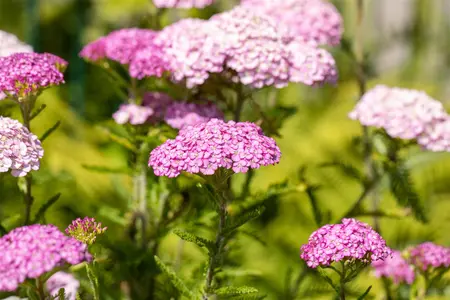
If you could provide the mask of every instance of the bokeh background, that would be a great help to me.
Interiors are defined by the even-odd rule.
[[[126,205],[131,183],[126,176],[95,173],[84,168],[83,164],[106,165],[116,168],[126,166],[127,158],[123,148],[111,142],[96,124],[109,121],[120,102],[108,77],[101,69],[85,63],[77,55],[84,44],[113,30],[125,27],[151,27],[154,22],[151,17],[155,10],[150,0],[0,0],[0,29],[15,34],[39,52],[51,52],[69,61],[65,85],[46,91],[39,101],[47,104],[48,108],[33,125],[33,130],[38,136],[58,120],[62,121],[61,127],[45,142],[45,154],[41,171],[33,174],[36,184],[34,193],[38,207],[57,192],[62,192],[61,200],[47,213],[47,221],[64,228],[74,218],[80,216],[95,216],[110,228],[107,234],[112,237],[123,234],[117,229],[124,219],[122,212]],[[359,124],[348,119],[347,115],[358,99],[358,89],[351,60],[341,48],[331,49],[339,67],[340,77],[337,87],[311,88],[293,85],[277,92],[278,101],[297,110],[284,124],[278,142],[283,154],[281,162],[278,166],[257,170],[251,188],[253,192],[264,191],[269,185],[287,180],[295,184],[301,183],[298,175],[301,167],[307,166],[308,180],[321,186],[318,195],[320,206],[338,216],[348,209],[360,193],[360,185],[351,178],[336,170],[318,167],[321,163],[338,159],[362,168],[362,163],[357,156],[351,140],[361,132]],[[368,86],[379,83],[423,90],[449,107],[450,90],[450,0],[367,0],[364,24],[365,48],[372,75]],[[308,199],[304,192],[298,191],[267,201],[268,208],[261,219],[248,227],[248,231],[256,234],[263,242],[242,234],[237,242],[234,260],[248,271],[242,281],[256,286],[271,299],[283,299],[289,272],[296,274],[303,268],[299,258],[299,247],[306,242],[310,233],[316,229]],[[391,247],[401,249],[408,245],[430,240],[450,247],[450,153],[411,153],[408,163],[413,169],[414,179],[429,218],[429,223],[421,224],[398,208],[388,192],[382,194],[382,208],[390,213],[405,216],[381,220],[381,231]],[[0,174],[0,219],[12,224],[21,218],[22,200],[14,178]],[[172,233],[163,242],[161,256],[165,260],[188,264],[205,259],[204,254],[193,246],[184,244]],[[164,14],[163,23],[168,24],[187,16],[207,18],[216,12],[232,7],[237,1],[219,0],[217,4],[204,10],[172,10]],[[331,291],[313,277],[306,277],[300,287],[299,299],[330,299]],[[345,38],[351,42],[355,31],[355,0],[338,0],[333,2],[345,19]],[[354,286],[363,290],[369,283],[374,285],[373,296],[382,286],[368,271]],[[260,94],[258,100],[274,95]],[[450,299],[449,293],[441,299]],[[1,102],[0,108],[9,104]],[[247,106],[246,115],[252,111]],[[364,221],[373,222],[368,216]]]

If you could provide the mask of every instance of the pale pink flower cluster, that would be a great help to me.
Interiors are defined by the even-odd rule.
[[[215,104],[211,103],[197,104],[199,103],[174,102],[168,106],[164,119],[167,124],[176,129],[180,129],[186,126],[195,125],[201,123],[206,122],[213,118],[223,119],[223,113],[219,110]]]
[[[149,164],[154,170],[155,175],[159,176],[176,177],[184,171],[190,173],[199,173],[205,175],[213,175],[218,168],[231,169],[236,173],[244,173],[251,169],[278,163],[281,156],[281,152],[273,139],[264,135],[260,127],[250,122],[237,122],[231,121],[227,122],[217,119],[212,119],[206,123],[201,123],[194,126],[183,127],[175,139],[170,139],[153,150],[150,155]]]
[[[0,57],[3,57],[8,56],[15,53],[26,53],[33,52],[33,48],[19,40],[16,36],[7,32],[0,30]]]
[[[307,243],[301,247],[301,258],[306,261],[307,265],[312,268],[320,266],[330,266],[333,262],[346,261],[359,261],[369,264],[374,261],[385,259],[391,255],[391,249],[387,247],[384,239],[367,224],[354,219],[343,219],[341,224],[329,224],[322,227],[312,233]]]
[[[72,274],[60,271],[61,272],[57,272],[48,279],[46,283],[46,287],[51,296],[56,297],[60,289],[64,289],[66,298],[64,300],[76,300],[76,296],[79,288],[80,287],[80,283]]]
[[[427,271],[432,268],[434,269],[439,268],[444,268],[446,269],[450,267],[450,248],[438,245],[431,242],[426,242],[416,246],[408,250],[409,256],[409,262],[420,270],[423,271]]]
[[[154,5],[159,8],[181,8],[185,9],[192,8],[203,8],[210,5],[215,1],[213,0],[153,0]]]
[[[288,30],[296,37],[300,37],[303,41],[311,42],[315,44],[335,46],[339,44],[343,33],[343,19],[335,7],[330,2],[321,0],[241,0],[241,5],[266,14],[274,18],[280,26],[284,26]]]
[[[450,142],[448,139],[450,136],[449,116],[440,102],[429,97],[425,92],[400,88],[391,88],[383,85],[379,85],[370,90],[363,96],[354,109],[349,115],[350,119],[358,120],[363,126],[371,126],[384,129],[390,137],[408,140],[416,139],[419,144],[426,149],[434,151],[450,151]]]
[[[17,228],[0,238],[0,291],[13,291],[17,289],[19,285],[28,279],[33,279],[53,270],[54,268],[63,266],[66,264],[74,265],[86,261],[90,261],[92,258],[87,249],[87,245],[65,235],[54,225],[40,225],[36,224]]]
[[[133,125],[140,125],[146,123],[153,114],[153,109],[149,107],[135,104],[122,104],[119,108],[119,110],[115,112],[112,116],[116,123],[120,124],[124,124],[129,123]]]
[[[415,276],[414,268],[404,259],[400,251],[394,250],[391,257],[388,257],[383,260],[379,260],[372,262],[372,266],[376,277],[383,277],[388,278],[392,280],[394,284],[398,284],[403,283],[411,284],[414,282]]]
[[[40,166],[40,159],[43,157],[44,151],[38,138],[33,134],[24,126],[16,120],[0,116],[0,172],[7,172],[11,169],[11,174],[16,177],[21,177],[26,175],[32,170],[38,170]]]

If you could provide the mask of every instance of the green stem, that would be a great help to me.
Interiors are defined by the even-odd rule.
[[[36,284],[38,296],[40,300],[45,300],[46,298],[44,290],[44,283],[40,277],[36,279]]]
[[[386,296],[386,300],[393,300],[391,289],[391,284],[387,278],[383,277],[382,278],[383,285],[385,292]]]
[[[310,202],[312,209],[312,210],[316,225],[319,227],[322,225],[322,215],[320,211],[316,197],[314,193],[314,188],[309,186],[308,186],[306,190],[306,193]]]
[[[147,218],[147,168],[145,162],[145,158],[147,154],[147,144],[144,142],[139,142],[137,146],[138,151],[135,163],[135,170],[133,178],[133,202],[134,210],[143,218],[140,218],[140,231],[141,247],[145,248],[147,244],[146,234]]]
[[[346,274],[346,272],[345,263],[342,263],[341,261],[342,267],[342,273],[340,277],[339,295],[340,300],[344,300],[346,299],[345,292]]]

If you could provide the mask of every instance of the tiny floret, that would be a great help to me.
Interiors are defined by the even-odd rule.
[[[213,0],[153,0],[154,5],[159,8],[180,8],[184,9],[193,8],[203,8],[210,5],[215,1]]]
[[[84,243],[89,245],[93,244],[96,240],[97,236],[102,235],[107,229],[107,227],[102,227],[102,223],[97,223],[94,218],[85,217],[84,219],[78,218],[71,223],[66,229],[66,233],[76,239]]]
[[[168,106],[165,116],[165,122],[175,129],[180,129],[186,126],[194,125],[208,121],[213,118],[223,119],[223,113],[219,110],[215,104],[211,103],[200,104],[194,103],[178,102],[174,102]]]
[[[388,135],[392,137],[406,140],[419,139],[429,131],[435,124],[447,119],[447,114],[440,102],[431,98],[425,93],[421,91],[398,88],[391,88],[383,85],[379,85],[370,90],[363,96],[354,109],[349,115],[350,119],[358,120],[363,126],[371,126],[384,129]]]
[[[16,177],[21,177],[27,175],[32,170],[38,170],[40,166],[40,159],[43,157],[44,151],[38,138],[33,134],[24,126],[16,120],[0,116],[0,172],[7,172],[11,169],[11,174]]]
[[[64,79],[62,71],[66,68],[67,62],[60,58],[51,54],[46,53],[42,54],[34,53],[18,53],[5,57],[0,57],[0,91],[10,96],[19,101],[31,95],[36,95],[41,92],[44,88],[57,85],[64,83]]]
[[[372,266],[374,269],[374,273],[377,278],[384,277],[392,280],[393,283],[396,284],[404,283],[411,284],[414,282],[415,276],[414,268],[404,259],[401,252],[396,250],[392,252],[392,256],[388,257],[383,260],[379,260],[372,262]]]
[[[264,135],[260,127],[250,122],[237,122],[231,121],[227,122],[217,119],[211,119],[210,121],[192,126],[183,127],[175,139],[170,139],[152,151],[150,155],[149,164],[154,170],[155,175],[159,176],[176,177],[184,171],[190,173],[206,175],[213,175],[218,168],[230,169],[237,173],[246,173],[250,168],[254,169],[278,163],[281,156],[280,150],[273,139]]]
[[[82,243],[71,237],[65,236],[55,225],[41,225],[37,224],[17,228],[0,238],[0,275],[0,291],[15,291],[21,283],[28,279],[33,279],[53,270],[54,268],[63,266],[66,264],[74,265],[93,259],[87,250],[87,245]]]
[[[330,266],[333,262],[346,261],[352,262],[359,261],[365,264],[369,264],[374,261],[385,259],[391,255],[391,250],[387,247],[384,239],[367,224],[354,219],[343,219],[341,224],[329,224],[322,227],[312,233],[307,243],[301,247],[301,258],[306,261],[307,265],[312,268],[316,268],[319,266]]]
[[[138,105],[134,104],[124,104],[120,106],[118,111],[113,114],[113,118],[117,124],[124,124],[129,123],[133,125],[140,125],[146,123],[153,114],[154,112],[152,108],[145,106]]]
[[[422,271],[427,271],[431,269],[443,268],[445,269],[450,267],[450,248],[438,245],[431,242],[426,242],[411,248],[408,252],[409,262],[417,268]]]

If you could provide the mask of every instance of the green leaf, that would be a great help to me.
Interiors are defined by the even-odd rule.
[[[350,164],[342,161],[335,160],[333,161],[320,164],[319,166],[323,168],[335,167],[345,175],[350,178],[355,179],[359,181],[362,181],[364,177],[358,169]]]
[[[369,286],[365,292],[359,297],[358,296],[358,300],[362,300],[365,299],[365,298],[369,293],[372,288],[372,286]]]
[[[103,219],[107,219],[119,225],[123,226],[127,225],[127,220],[123,217],[121,215],[122,212],[119,209],[107,206],[101,206],[99,209],[98,213]]]
[[[224,230],[224,235],[226,235],[230,234],[236,230],[243,225],[250,221],[259,217],[264,212],[265,208],[266,207],[262,205],[252,209],[254,210],[247,211],[237,216],[236,216],[229,221]]]
[[[113,168],[105,166],[84,165],[83,165],[82,166],[83,168],[90,171],[102,173],[122,174],[130,174],[130,170],[129,169],[125,167],[121,168]]]
[[[173,270],[166,265],[156,256],[154,256],[156,263],[162,272],[167,275],[170,280],[176,289],[183,295],[189,298],[189,299],[193,299],[194,298],[194,294],[192,292],[185,284],[176,274]]]
[[[61,122],[62,121],[57,121],[54,125],[47,130],[40,138],[39,140],[42,142],[47,138],[60,126]]]
[[[134,152],[137,150],[135,146],[125,137],[120,136],[113,132],[108,128],[104,126],[100,126],[100,129],[113,141]]]
[[[61,300],[66,300],[65,290],[64,288],[60,288],[57,295],[58,298],[56,299]]]
[[[175,229],[172,231],[182,239],[186,241],[194,243],[198,246],[207,248],[211,253],[215,253],[216,251],[216,246],[214,242],[210,240],[200,237],[188,232],[180,230],[181,229]]]
[[[34,119],[36,117],[47,107],[46,104],[42,104],[39,108],[32,113],[30,117],[30,121]]]
[[[387,166],[387,170],[389,179],[391,193],[393,194],[396,199],[398,204],[404,207],[411,208],[414,214],[415,218],[422,222],[426,222],[427,220],[424,209],[419,196],[414,186],[409,170],[400,162],[398,164],[394,165]]]
[[[99,297],[98,279],[97,276],[96,276],[92,266],[88,264],[86,264],[86,269],[89,281],[90,282],[93,294],[95,300],[100,300]]]
[[[259,291],[255,288],[246,286],[238,287],[229,286],[225,286],[220,288],[215,291],[215,294],[219,296],[237,296],[256,293]]]
[[[38,223],[44,216],[47,210],[60,198],[61,194],[62,193],[58,193],[46,201],[39,209],[34,219],[33,223]]]
[[[202,191],[206,196],[207,200],[211,203],[216,211],[216,212],[220,212],[220,207],[219,205],[220,201],[217,196],[216,193],[210,185],[206,184],[197,183],[196,187]]]
[[[332,280],[326,273],[323,269],[319,267],[317,270],[319,274],[339,295],[340,290],[339,287],[334,284]]]
[[[6,232],[8,232],[4,226],[0,223],[0,237],[6,234],[8,233]]]
[[[82,300],[81,296],[78,292],[76,295],[76,300]]]

